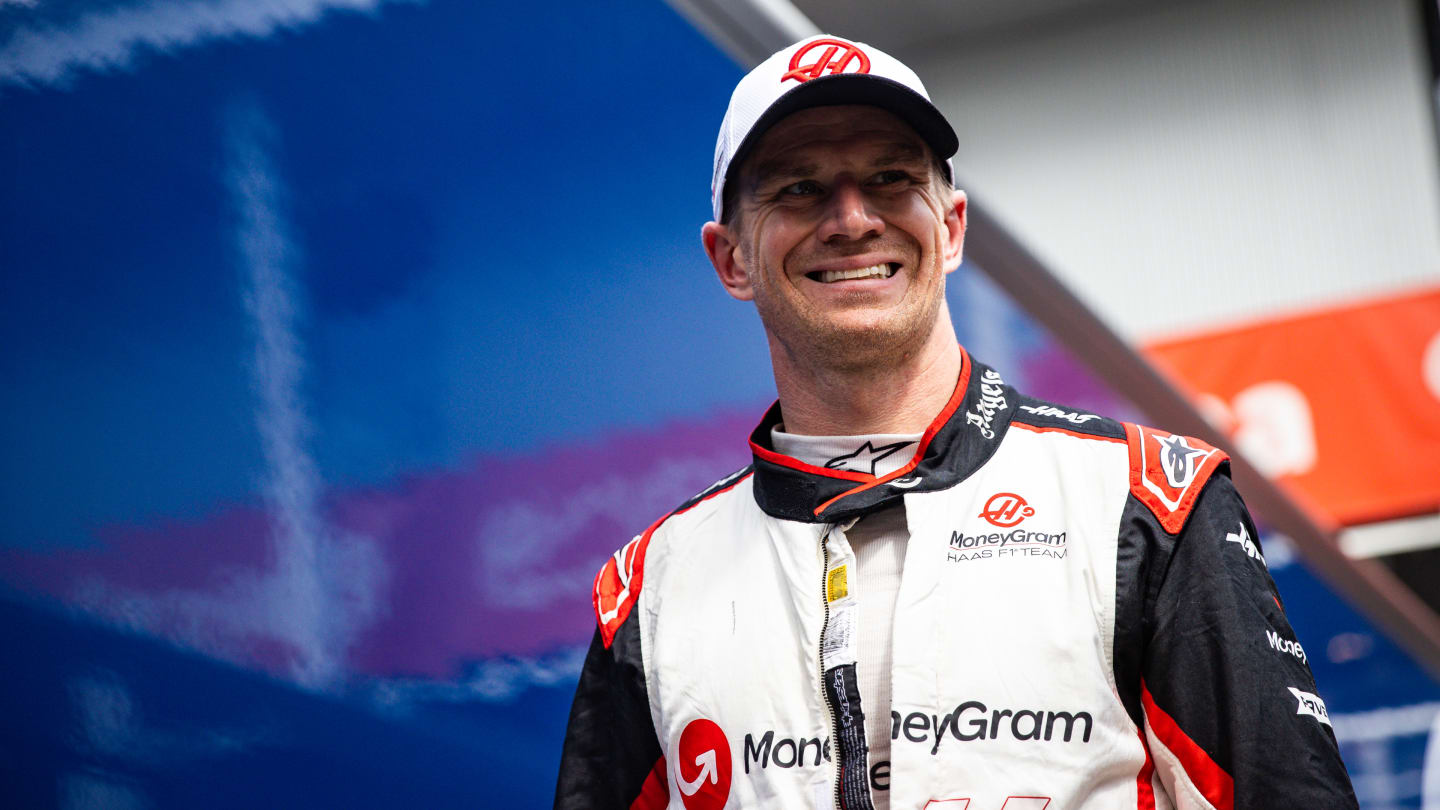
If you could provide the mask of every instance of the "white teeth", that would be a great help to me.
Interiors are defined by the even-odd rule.
[[[830,283],[838,281],[868,278],[888,278],[893,274],[889,264],[883,263],[868,267],[849,270],[832,270],[820,271],[819,280],[824,283]]]

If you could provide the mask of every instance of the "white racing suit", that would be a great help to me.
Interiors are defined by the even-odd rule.
[[[754,463],[695,497],[622,547],[595,580],[596,632],[572,707],[555,802],[556,808],[871,808],[873,790],[889,790],[890,807],[945,810],[1116,810],[1120,808],[1321,809],[1357,807],[1325,709],[1267,570],[1252,521],[1229,478],[1226,455],[1197,440],[1024,398],[966,353],[955,394],[926,432],[911,463],[884,477],[812,466],[769,450],[770,429],[781,420],[774,406],[752,436]],[[856,675],[855,559],[843,530],[856,518],[902,500],[910,533],[894,612],[890,762],[870,762]]]

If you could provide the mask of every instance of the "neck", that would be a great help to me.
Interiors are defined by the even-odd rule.
[[[771,351],[785,432],[806,435],[853,435],[922,433],[952,396],[961,369],[961,355],[948,314],[942,309],[934,330],[917,349],[884,358],[882,362],[862,366],[802,364],[772,340]]]

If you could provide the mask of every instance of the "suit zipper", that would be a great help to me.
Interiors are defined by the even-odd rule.
[[[830,533],[833,529],[833,524],[821,533],[822,571],[820,593],[824,612],[819,647],[817,651],[818,682],[823,703],[826,709],[827,721],[833,742],[831,762],[834,767],[833,792],[833,807],[837,810],[844,810],[840,783],[842,758],[840,750],[841,740],[834,706],[825,685],[824,650],[826,634],[828,630],[830,619],[830,607],[828,593],[829,560],[828,541]]]

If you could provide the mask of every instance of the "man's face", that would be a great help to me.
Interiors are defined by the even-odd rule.
[[[733,227],[708,225],[705,234],[706,246],[728,290],[737,298],[754,301],[769,336],[797,360],[829,366],[864,366],[917,351],[934,330],[944,298],[944,275],[958,266],[963,235],[964,194],[951,194],[938,179],[935,159],[922,138],[911,127],[883,109],[865,106],[817,107],[799,112],[771,127],[734,180],[740,185]]]

